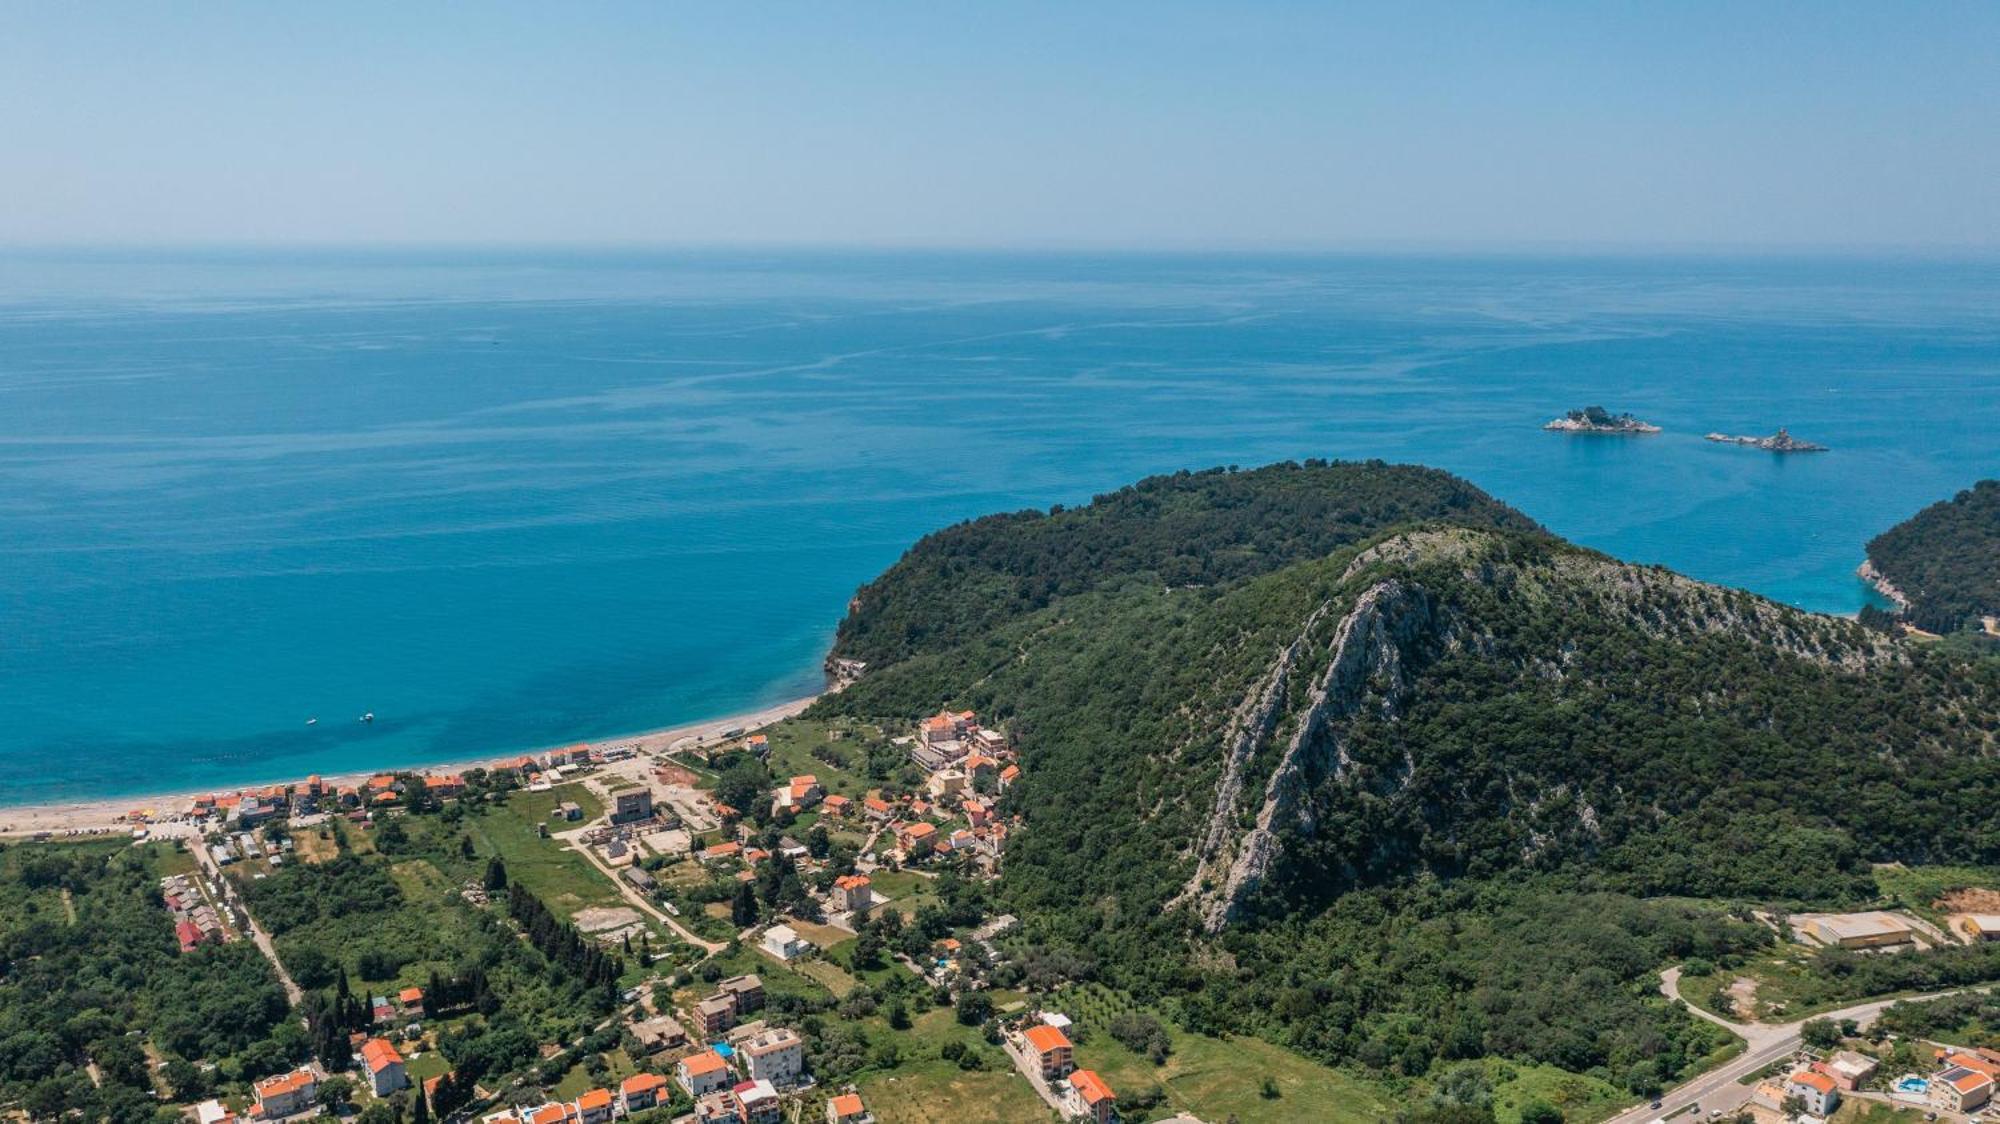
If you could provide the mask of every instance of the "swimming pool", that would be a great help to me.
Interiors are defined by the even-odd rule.
[[[1901,1078],[1895,1083],[1894,1090],[1898,1093],[1920,1096],[1926,1095],[1928,1090],[1928,1079],[1914,1075]]]

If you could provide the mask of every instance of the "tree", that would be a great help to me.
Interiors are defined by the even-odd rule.
[[[1841,1027],[1831,1019],[1817,1018],[1806,1021],[1801,1028],[1801,1037],[1805,1044],[1814,1048],[1823,1050],[1832,1048],[1838,1045],[1842,1038]]]
[[[483,887],[490,894],[507,889],[508,885],[508,875],[504,864],[500,858],[496,855],[489,861],[483,881]]]
[[[889,1026],[896,1030],[907,1030],[911,1024],[906,1005],[900,996],[889,1000],[886,1011],[886,1018]]]
[[[983,1023],[993,1012],[993,1000],[985,991],[966,991],[959,995],[955,1008],[956,1019],[961,1025],[977,1026]]]
[[[732,900],[731,911],[732,922],[740,929],[755,924],[759,915],[759,908],[757,895],[751,883],[745,882],[738,885]]]
[[[1535,1099],[1527,1102],[1520,1109],[1520,1124],[1564,1124],[1565,1116],[1561,1110],[1543,1100]]]

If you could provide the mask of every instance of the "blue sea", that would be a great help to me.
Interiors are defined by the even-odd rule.
[[[809,691],[847,597],[925,531],[988,511],[1077,502],[1152,472],[1312,456],[1422,462],[1456,471],[1578,543],[1825,612],[1853,613],[1871,594],[1852,574],[1869,536],[2000,467],[2000,268],[1992,261],[1642,257],[1198,256],[897,253],[99,253],[0,256],[0,804],[158,792],[483,755],[723,715]],[[1538,428],[1565,407],[1629,409],[1667,432],[1637,439],[1563,437]],[[1834,451],[1790,458],[1703,442],[1707,430],[1764,434],[1781,425]]]

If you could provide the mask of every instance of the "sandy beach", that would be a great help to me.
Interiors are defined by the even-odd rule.
[[[0,807],[0,836],[24,836],[42,832],[126,831],[133,826],[128,814],[142,809],[162,818],[186,811],[194,798],[210,793],[252,789],[274,784],[303,783],[305,776],[272,777],[230,787],[210,788],[187,792],[124,796],[100,800]],[[747,732],[797,715],[821,696],[813,694],[749,712],[659,730],[580,743],[566,741],[563,745],[585,744],[595,748],[635,745],[641,753],[658,753],[685,739],[709,739],[738,728]],[[420,765],[405,765],[338,774],[321,774],[324,782],[347,787],[386,771],[409,772],[453,772],[517,759],[525,753],[535,754],[559,747],[553,745],[530,750]]]

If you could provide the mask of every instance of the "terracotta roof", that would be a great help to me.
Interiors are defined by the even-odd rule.
[[[398,994],[398,1000],[406,1005],[420,1003],[424,994],[421,988],[412,986],[401,990]]]
[[[1825,1074],[1809,1070],[1804,1070],[1792,1074],[1789,1080],[1792,1084],[1804,1085],[1815,1089],[1824,1094],[1832,1091],[1837,1087],[1835,1081]]]
[[[869,886],[871,882],[868,876],[856,874],[841,877],[836,879],[835,886],[840,889],[846,890]]]
[[[914,839],[924,838],[936,833],[936,826],[927,822],[919,822],[904,827],[900,833],[907,838]]]
[[[690,1077],[703,1075],[724,1070],[726,1066],[722,1058],[711,1049],[682,1059],[680,1064]]]
[[[391,1042],[384,1039],[374,1038],[364,1043],[361,1052],[364,1063],[371,1073],[377,1072],[390,1065],[400,1064],[403,1060]]]
[[[1047,1053],[1054,1050],[1072,1047],[1070,1041],[1060,1029],[1045,1025],[1036,1025],[1025,1030],[1024,1036],[1029,1045],[1039,1053]]]
[[[858,1115],[864,1112],[864,1105],[858,1094],[848,1093],[835,1096],[830,1100],[830,1105],[836,1116],[841,1117]]]
[[[529,1118],[530,1124],[560,1124],[570,1118],[571,1112],[568,1106],[558,1103],[545,1106],[531,1114]]]
[[[1093,1071],[1082,1069],[1071,1072],[1069,1081],[1087,1105],[1094,1106],[1105,1100],[1116,1100],[1115,1095],[1107,1083]]]
[[[259,1099],[280,1096],[295,1092],[316,1082],[316,1077],[311,1071],[301,1069],[291,1073],[269,1078],[256,1083],[256,1092]]]
[[[593,1088],[580,1095],[575,1104],[580,1111],[608,1107],[612,1101],[612,1094],[607,1090],[600,1088]]]
[[[1992,1083],[1993,1078],[1986,1074],[1971,1070],[1962,1070],[1955,1073],[1951,1071],[1941,1075],[1947,1082],[1962,1093],[1966,1093]]]
[[[628,1095],[637,1094],[659,1089],[667,1085],[666,1079],[658,1074],[648,1073],[640,1073],[624,1080],[620,1087],[621,1093]]]

